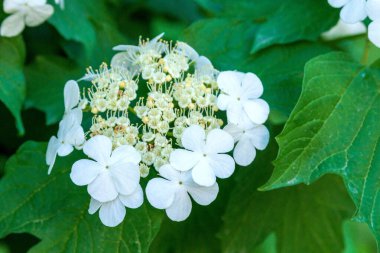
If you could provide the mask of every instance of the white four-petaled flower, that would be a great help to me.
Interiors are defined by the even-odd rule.
[[[45,21],[53,14],[54,10],[52,6],[48,4],[46,0],[4,0],[4,12],[12,15],[6,18],[1,25],[0,32],[1,36],[9,37],[13,37],[18,35],[24,30],[25,26],[34,27],[39,25]]]
[[[159,169],[159,174],[164,178],[154,178],[148,182],[146,189],[147,198],[151,205],[159,209],[165,209],[169,218],[174,221],[184,221],[190,214],[192,207],[190,196],[192,197],[194,201],[201,205],[208,205],[216,199],[219,190],[217,182],[215,182],[209,187],[199,186],[194,182],[190,171],[182,172],[174,169],[170,164],[166,164]]]
[[[263,87],[259,78],[254,73],[243,73],[235,71],[225,71],[220,73],[217,79],[218,86],[222,92],[218,97],[217,104],[219,109],[227,111],[227,118],[229,122],[236,124],[241,123],[245,125],[250,123],[261,124],[267,120],[269,112],[269,106],[265,101],[259,98],[263,92]]]
[[[182,144],[185,149],[177,149],[172,152],[170,156],[170,164],[176,169],[180,171],[188,171],[192,169],[191,173],[194,181],[201,186],[211,186],[216,182],[216,177],[223,178],[228,178],[233,174],[235,167],[235,163],[232,157],[223,153],[226,153],[232,150],[234,145],[234,141],[230,134],[220,129],[214,129],[207,133],[207,137],[204,129],[197,125],[192,125],[184,130],[181,140]]]
[[[260,150],[264,150],[268,144],[269,140],[269,131],[265,126],[252,124],[253,125],[236,125],[230,123],[224,127],[224,130],[230,134],[234,139],[237,144],[234,149],[233,154],[236,163],[242,166],[246,166],[252,163],[255,158],[256,154],[256,149]]]
[[[100,202],[108,202],[117,198],[119,194],[126,195],[132,195],[138,186],[139,188],[140,173],[138,164],[141,160],[141,155],[134,147],[127,145],[121,146],[112,151],[112,142],[107,136],[98,135],[88,140],[83,147],[83,152],[94,160],[82,159],[74,163],[70,176],[73,182],[79,186],[88,185],[88,191],[92,198]]]

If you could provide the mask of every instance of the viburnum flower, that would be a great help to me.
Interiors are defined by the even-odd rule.
[[[364,23],[363,22],[359,22],[354,24],[350,24],[346,23],[341,20],[339,20],[337,24],[329,30],[325,32],[321,35],[323,39],[327,41],[334,40],[351,36],[354,36],[366,33],[367,29]]]
[[[256,124],[262,124],[267,120],[269,112],[269,106],[265,101],[259,98],[263,92],[263,87],[261,81],[255,74],[251,73],[246,74],[235,71],[225,71],[220,73],[217,79],[218,87],[222,92],[218,97],[217,104],[219,109],[227,111],[227,118],[229,122],[236,124],[240,123],[249,124],[250,121]]]
[[[236,125],[230,123],[225,126],[223,130],[229,133],[234,139],[237,144],[233,152],[233,156],[237,164],[243,166],[247,166],[252,163],[255,158],[256,154],[256,149],[260,150],[264,150],[268,144],[269,140],[269,132],[267,128],[263,125],[257,125],[253,124],[249,125]]]
[[[353,24],[362,21],[367,17],[366,6],[366,0],[328,0],[329,3],[332,7],[337,8],[342,8],[340,14],[341,19],[346,23]]]
[[[159,169],[159,173],[162,178],[154,178],[148,182],[146,189],[147,198],[151,205],[159,209],[165,209],[169,218],[174,221],[183,221],[190,215],[192,207],[190,196],[197,203],[201,205],[208,205],[216,199],[219,190],[217,182],[214,182],[210,187],[198,186],[193,180],[190,171],[182,172],[174,169],[170,164],[166,164]]]
[[[128,195],[132,194],[139,186],[140,174],[138,165],[141,160],[141,155],[136,149],[128,145],[121,146],[112,151],[112,142],[107,136],[98,135],[88,140],[83,147],[83,152],[94,160],[82,159],[74,163],[70,176],[73,182],[80,186],[88,185],[88,191],[92,198],[100,202],[106,202],[114,200],[119,194]]]
[[[368,29],[368,36],[371,42],[375,44],[378,47],[380,47],[380,0],[368,0],[366,6],[366,8],[369,18],[373,21],[369,24]]]
[[[74,114],[71,114],[66,117],[60,122],[57,137],[53,136],[50,138],[47,149],[46,158],[46,162],[48,166],[49,164],[48,174],[50,174],[55,162],[56,157],[57,155],[62,156],[66,156],[70,154],[74,149],[74,147],[78,149],[84,144],[85,138],[83,129]]]
[[[234,173],[235,165],[233,158],[225,153],[226,153],[232,150],[234,145],[234,141],[230,134],[220,129],[214,129],[208,132],[207,137],[204,129],[197,125],[192,125],[184,130],[181,138],[184,149],[175,149],[170,156],[170,164],[176,169],[180,171],[191,171],[193,179],[196,183],[202,186],[211,186],[216,182],[216,177],[223,178],[228,178]]]
[[[99,215],[101,222],[105,225],[109,227],[114,227],[120,224],[123,220],[126,214],[126,207],[134,209],[140,207],[143,202],[143,192],[141,186],[139,185],[134,192],[129,195],[125,195],[119,194],[114,200],[107,202],[100,202],[93,198],[91,198],[90,205],[88,210],[89,214],[94,214],[99,209]]]
[[[16,36],[22,32],[26,26],[34,27],[39,25],[45,21],[53,14],[54,10],[52,6],[48,4],[46,0],[4,0],[4,12],[12,15],[6,18],[1,25],[0,31],[0,35],[7,37],[12,37]]]

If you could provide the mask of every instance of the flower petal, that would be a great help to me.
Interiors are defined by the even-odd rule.
[[[231,96],[238,96],[240,95],[241,87],[241,82],[243,77],[243,73],[235,71],[224,71],[219,74],[217,79],[218,87],[225,93],[226,93]]]
[[[228,121],[234,124],[239,124],[237,123],[241,122],[242,117],[244,117],[245,113],[241,102],[232,102],[234,103],[230,103],[227,109],[227,117]]]
[[[264,100],[260,99],[256,99],[254,100],[250,100],[245,102],[244,105],[244,110],[252,122],[256,124],[261,124],[265,122],[268,118],[269,112],[269,107],[267,103]]]
[[[216,181],[216,177],[214,172],[212,168],[210,166],[207,160],[208,159],[201,159],[199,163],[193,168],[192,173],[192,177],[195,183],[199,185],[208,187],[213,185]]]
[[[98,163],[94,161],[86,159],[81,159],[73,164],[72,169],[70,175],[71,180],[77,185],[81,186],[90,184],[104,169],[105,168]]]
[[[65,143],[60,145],[57,151],[57,154],[62,157],[69,155],[74,149],[72,145],[67,143]]]
[[[95,160],[103,165],[108,165],[107,162],[109,161],[112,149],[112,143],[110,139],[108,137],[100,135],[98,135],[91,138],[85,143],[83,147],[83,151],[86,155]]]
[[[133,193],[136,189],[139,184],[140,177],[140,173],[139,168],[137,164],[127,163],[116,163],[118,164],[113,164],[109,169],[114,185],[118,193],[125,195],[128,195]]]
[[[119,198],[124,205],[129,208],[136,208],[140,207],[143,203],[143,191],[140,185],[138,185],[138,186],[134,192],[132,194],[128,195],[119,195]]]
[[[34,27],[39,25],[46,21],[54,12],[54,8],[50,5],[46,4],[45,5],[39,6],[35,6],[31,8],[30,7],[28,12],[27,10],[25,17],[25,21],[26,25],[30,27]]]
[[[124,145],[117,148],[113,151],[111,156],[110,159],[110,165],[121,162],[124,163],[132,163],[138,165],[141,160],[141,154],[133,147],[129,145]]]
[[[260,97],[263,93],[263,86],[261,81],[255,74],[251,73],[246,73],[242,81],[242,86],[240,95],[241,99],[255,99]]]
[[[221,111],[227,110],[227,109],[231,103],[234,103],[235,101],[231,96],[224,94],[220,94],[217,99],[217,106]]]
[[[350,0],[328,0],[328,2],[331,6],[336,8],[340,8],[347,4]]]
[[[183,147],[189,150],[197,152],[202,152],[203,148],[205,144],[205,132],[203,128],[197,125],[191,125],[183,131],[182,137],[181,139]]]
[[[244,130],[237,125],[235,124],[229,123],[222,129],[231,135],[233,137],[234,141],[235,142],[239,141],[242,135]]]
[[[101,202],[106,202],[114,200],[118,195],[118,193],[115,188],[113,181],[109,172],[105,171],[97,176],[96,179],[89,184],[87,189],[89,194],[95,199]]]
[[[24,20],[24,16],[21,12],[16,12],[16,13],[4,19],[4,20],[1,25],[0,31],[0,35],[6,37],[12,37],[16,36],[22,32],[24,30],[25,26]]]
[[[184,188],[176,192],[174,200],[171,206],[166,209],[166,212],[169,218],[174,221],[181,221],[185,220],[189,216],[191,212],[192,206],[191,200],[186,190]]]
[[[367,17],[366,6],[366,0],[351,0],[343,7],[340,13],[340,16],[343,21],[347,23],[352,24],[362,21]]]
[[[246,135],[250,140],[256,149],[263,150],[266,148],[269,142],[270,133],[269,132],[267,128],[263,125],[259,125],[252,128],[252,129],[246,132]]]
[[[125,216],[126,212],[125,208],[121,201],[118,198],[114,200],[106,203],[103,203],[101,207],[100,206],[99,217],[103,224],[109,227],[114,227],[120,224],[123,220]]]
[[[378,47],[380,47],[380,20],[370,23],[368,29],[368,36],[370,41]]]
[[[366,7],[367,13],[370,19],[376,21],[376,20],[380,20],[380,0],[367,0]]]
[[[233,155],[234,158],[236,163],[241,166],[247,166],[252,163],[256,155],[256,151],[254,146],[250,140],[251,139],[246,138],[242,138],[237,144],[234,150]]]
[[[102,203],[92,198],[91,198],[88,211],[90,215],[91,214],[92,215],[93,214],[101,207]]]
[[[206,143],[205,152],[208,154],[222,153],[226,153],[232,150],[234,146],[234,142],[233,138],[230,134],[223,130],[219,129],[213,129],[208,133]]]
[[[216,198],[219,191],[219,188],[217,183],[216,183],[209,187],[206,187],[200,186],[193,182],[188,182],[190,183],[186,183],[186,188],[191,197],[195,200],[194,201],[201,205],[208,205],[213,202]]]
[[[155,178],[151,180],[147,183],[146,190],[146,195],[149,202],[153,207],[160,209],[165,209],[167,208],[173,203],[176,190],[175,185],[169,181],[161,178]]]
[[[170,158],[170,162],[173,167],[177,170],[182,171],[187,171],[193,168],[198,162],[200,158],[200,154],[198,153],[182,149],[176,149],[171,153]]]
[[[211,155],[208,155],[207,160],[208,158],[209,165],[212,169],[217,177],[222,178],[226,178],[230,177],[233,173],[235,168],[235,164],[234,160],[231,156],[224,154],[215,154]]]
[[[73,80],[69,80],[71,81],[66,82],[64,89],[64,98],[65,112],[67,113],[76,106],[78,105],[80,97],[80,92],[79,87],[77,82]]]
[[[74,125],[70,130],[65,137],[65,142],[73,146],[77,147],[81,147],[85,141],[84,131],[82,127],[79,125]]]
[[[59,141],[58,140],[55,136],[52,136],[49,141],[48,144],[46,154],[46,164],[49,165],[52,163],[54,163],[55,158],[57,154],[57,151],[60,145]]]
[[[199,55],[192,47],[187,44],[188,43],[178,41],[177,44],[176,49],[181,53],[185,55],[190,59],[193,61],[196,61],[198,59]]]
[[[160,176],[161,176],[171,181],[175,181],[179,180],[180,176],[180,171],[176,170],[169,164],[165,164],[159,168],[159,172]]]

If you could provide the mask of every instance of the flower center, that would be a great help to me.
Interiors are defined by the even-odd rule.
[[[179,181],[179,185],[182,185],[184,183],[181,181]]]

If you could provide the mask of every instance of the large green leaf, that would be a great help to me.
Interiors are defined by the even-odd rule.
[[[46,56],[41,56],[36,58],[35,62],[27,66],[25,71],[27,83],[27,93],[26,106],[29,108],[36,108],[46,113],[46,120],[48,125],[59,121],[62,117],[64,109],[63,100],[63,89],[66,82],[71,79],[77,79],[83,76],[82,68],[77,66],[75,63],[66,59],[55,56],[44,57]]]
[[[56,165],[52,174],[48,177],[45,162],[45,155],[46,145],[33,142],[28,142],[22,146],[16,154],[7,163],[5,176],[0,182],[0,237],[13,233],[28,232],[43,240],[33,248],[31,252],[130,252],[147,252],[151,243],[159,229],[163,213],[149,209],[145,204],[137,210],[128,209],[126,217],[122,224],[114,228],[108,228],[102,225],[97,215],[89,215],[87,211],[90,198],[84,187],[77,187],[70,181],[69,174],[73,160],[69,158],[60,160]]]
[[[224,219],[223,231],[220,235],[223,247],[223,252],[252,252],[266,238],[273,233],[276,235],[277,253],[333,253],[342,252],[343,248],[342,222],[353,214],[353,204],[346,192],[344,186],[339,178],[330,176],[311,186],[301,185],[289,188],[265,192],[261,192],[256,189],[268,178],[272,169],[271,161],[275,155],[277,148],[271,145],[266,151],[260,154],[252,166],[245,168],[240,168],[236,180],[236,186],[231,193]]]
[[[263,97],[268,101],[271,107],[271,121],[277,123],[283,123],[293,108],[301,92],[304,64],[313,57],[328,52],[330,48],[317,43],[308,43],[306,42],[272,47],[261,51],[253,55],[250,55],[251,44],[259,26],[247,21],[238,21],[231,19],[220,18],[216,19],[206,19],[195,23],[186,30],[186,41],[202,54],[211,59],[214,65],[220,70],[236,70],[256,73],[262,79],[264,87],[264,93]],[[225,27],[231,28],[226,31]]]
[[[21,117],[21,111],[22,107],[25,97],[25,80],[23,72],[23,67],[25,56],[25,48],[24,43],[21,37],[11,38],[0,38],[0,99],[11,112],[16,120],[16,124],[19,134],[23,134],[24,130]]]
[[[375,233],[378,241],[380,237],[380,198],[379,194],[380,186],[380,126],[380,62],[378,61],[369,67],[363,66],[345,54],[339,53],[333,53],[315,58],[307,64],[302,94],[283,131],[277,138],[280,148],[279,156],[275,162],[274,174],[263,189],[270,189],[302,183],[310,183],[327,173],[338,174],[343,178],[349,193],[357,206],[356,220],[368,223]]]

